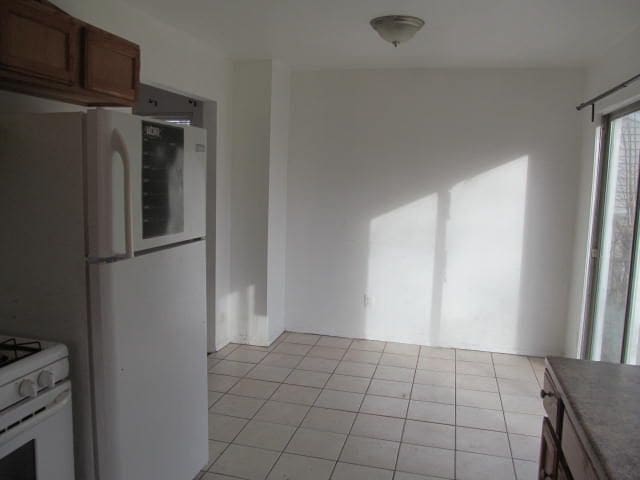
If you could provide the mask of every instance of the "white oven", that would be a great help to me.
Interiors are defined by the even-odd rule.
[[[71,383],[68,379],[68,361],[66,357],[66,347],[58,344],[48,344],[44,342],[34,342],[41,350],[34,352],[30,349],[29,356],[7,359],[6,349],[0,348],[0,359],[11,363],[0,368],[0,480],[74,480],[74,464]],[[6,343],[0,341],[0,346],[6,347]],[[20,348],[19,342],[13,349]]]

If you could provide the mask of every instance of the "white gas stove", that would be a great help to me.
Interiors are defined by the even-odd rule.
[[[56,343],[30,339],[0,336],[0,478],[15,478],[31,480],[74,480],[72,418],[68,352],[66,346]]]

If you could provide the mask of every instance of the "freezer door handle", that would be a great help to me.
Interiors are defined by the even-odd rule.
[[[129,153],[126,144],[122,135],[117,129],[113,129],[111,139],[112,150],[118,153],[122,161],[124,173],[124,205],[125,239],[125,252],[123,256],[118,255],[119,258],[133,258],[134,254],[133,237],[133,220],[131,194],[131,185],[130,181],[131,175],[131,163]]]

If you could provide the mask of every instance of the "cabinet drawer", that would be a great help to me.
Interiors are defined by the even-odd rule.
[[[19,1],[0,0],[0,64],[6,69],[67,85],[72,85],[77,82],[78,72],[79,24],[70,17],[61,14],[49,7],[41,5]]]
[[[598,478],[592,465],[588,458],[583,446],[578,437],[575,429],[568,416],[565,416],[563,423],[563,435],[561,441],[561,445],[564,458],[572,476],[577,479],[584,480],[597,480]]]
[[[88,90],[134,102],[137,96],[140,62],[140,50],[138,46],[126,40],[93,27],[85,27],[84,32],[84,87]]]
[[[562,403],[558,396],[557,391],[548,371],[545,371],[544,378],[544,386],[541,395],[543,399],[543,405],[552,427],[558,436],[561,437],[562,421],[562,414],[563,412]]]
[[[543,422],[541,444],[539,467],[539,479],[556,479],[558,469],[560,453],[560,447],[559,442],[555,434],[548,418],[544,418]]]

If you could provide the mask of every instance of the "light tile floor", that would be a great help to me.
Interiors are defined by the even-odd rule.
[[[544,372],[544,359],[475,351],[450,349],[286,332],[269,348],[231,344],[209,357],[209,417],[210,463],[200,480],[296,480],[434,480],[438,479],[501,480],[532,480],[537,478],[537,460],[543,411],[538,395]]]

